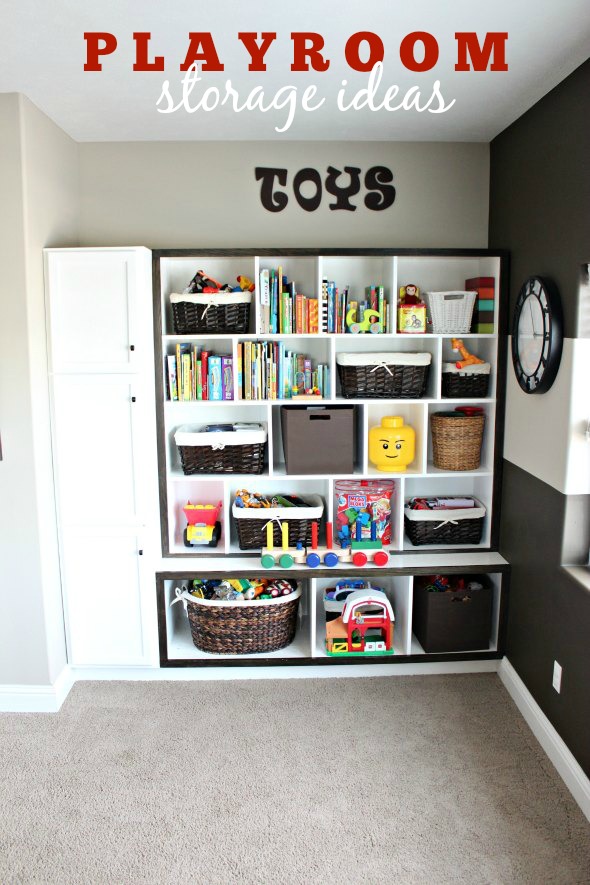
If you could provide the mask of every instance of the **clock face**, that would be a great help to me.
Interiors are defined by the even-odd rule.
[[[520,386],[526,393],[544,393],[550,388],[556,376],[561,357],[562,343],[562,320],[561,303],[556,289],[550,281],[531,276],[525,283],[519,293],[515,309],[512,332],[512,356],[515,373]]]

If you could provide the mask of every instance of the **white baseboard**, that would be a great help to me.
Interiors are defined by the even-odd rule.
[[[74,680],[70,668],[66,665],[52,685],[0,685],[0,712],[30,712],[53,713],[58,712],[72,687]]]
[[[180,667],[160,668],[138,667],[94,667],[72,668],[73,680],[173,681],[197,681],[271,679],[340,678],[349,678],[386,676],[391,677],[402,676],[468,673],[497,672],[499,664],[499,659],[477,661],[419,662],[391,665],[356,665],[352,666],[340,665],[308,666],[220,667]]]
[[[128,681],[201,681],[259,679],[344,678],[427,675],[464,673],[497,672],[499,660],[479,661],[435,662],[418,662],[395,665],[318,666],[258,667],[200,667],[176,668],[142,667],[65,667],[53,685],[0,685],[0,712],[30,712],[51,713],[59,711],[73,684],[79,680],[105,681],[109,680]]]
[[[538,741],[586,817],[590,820],[590,781],[573,755],[534,699],[508,660],[505,658],[501,661],[498,673],[502,682]]]

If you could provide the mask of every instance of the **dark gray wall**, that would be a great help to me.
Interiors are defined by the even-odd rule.
[[[577,299],[582,264],[590,262],[590,59],[491,142],[490,164],[490,208],[489,245],[493,248],[508,248],[511,252],[511,306],[524,279],[533,274],[552,276],[560,290],[564,308],[566,337],[577,337]]]
[[[507,657],[536,700],[586,772],[590,776],[590,593],[561,568],[561,527],[564,523],[567,498],[550,486],[508,462],[504,462],[500,550],[512,566],[507,637]],[[554,659],[563,667],[562,689],[559,695],[551,686]]]
[[[590,593],[562,570],[562,549],[577,549],[580,557],[587,541],[587,526],[580,529],[586,536],[580,543],[564,543],[564,527],[572,525],[571,510],[590,509],[590,496],[566,496],[528,471],[504,461],[500,550],[513,566],[506,655],[534,697],[590,777]],[[560,289],[564,310],[566,337],[575,339],[578,333],[578,302],[582,266],[590,260],[590,115],[587,108],[590,91],[590,64],[589,60],[492,142],[490,174],[490,248],[507,248],[511,254],[510,303],[512,307],[523,280],[535,273],[553,278]],[[564,666],[561,695],[552,690],[551,679],[554,659]],[[539,396],[539,409],[548,401]]]

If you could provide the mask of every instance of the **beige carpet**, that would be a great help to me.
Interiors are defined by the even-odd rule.
[[[571,885],[590,882],[590,828],[494,674],[463,676],[225,682],[77,683],[58,715],[5,714],[0,717],[1,748],[0,882],[5,883],[253,883],[394,883],[398,885],[460,883],[561,883]]]

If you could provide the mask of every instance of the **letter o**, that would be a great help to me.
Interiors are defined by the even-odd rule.
[[[294,177],[293,184],[293,190],[298,204],[306,211],[315,211],[320,205],[322,197],[322,182],[321,177],[318,171],[312,168],[307,167],[298,171]],[[316,193],[311,197],[305,197],[301,192],[301,187],[306,181],[310,181],[315,185]]]
[[[383,61],[384,55],[384,46],[380,37],[373,32],[364,31],[354,33],[348,40],[345,47],[345,56],[347,64],[356,71],[365,72],[371,71],[378,62]],[[366,63],[361,61],[359,55],[360,44],[366,41],[369,45],[369,58]]]
[[[404,66],[408,69],[415,72],[422,72],[430,70],[436,65],[439,55],[439,51],[438,44],[434,36],[427,32],[413,32],[405,36],[400,45],[400,58]],[[414,50],[416,42],[422,42],[424,46],[424,58],[422,62],[416,62],[414,54]]]

